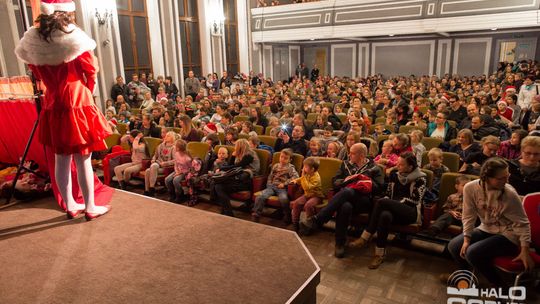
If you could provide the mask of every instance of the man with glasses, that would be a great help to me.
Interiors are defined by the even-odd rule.
[[[461,105],[461,102],[457,99],[455,95],[452,95],[449,97],[450,109],[447,119],[450,120],[457,122],[460,122],[467,117],[467,109]]]

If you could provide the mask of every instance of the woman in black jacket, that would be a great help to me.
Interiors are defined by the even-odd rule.
[[[251,180],[254,176],[259,174],[260,166],[260,161],[255,151],[251,149],[247,140],[245,139],[240,139],[236,141],[234,151],[230,163],[231,165],[222,167],[222,171],[226,171],[235,168],[241,168],[243,169],[241,173],[230,178],[223,182],[215,184],[213,191],[214,197],[212,198],[222,206],[222,214],[234,217],[230,200],[229,194],[242,191],[250,190],[251,186]]]
[[[375,255],[369,266],[370,269],[376,269],[383,263],[386,251],[385,250],[390,227],[392,224],[405,225],[416,223],[421,224],[421,208],[424,196],[427,189],[427,185],[426,174],[421,171],[417,163],[416,156],[410,152],[406,152],[400,155],[396,168],[390,173],[386,196],[377,201],[371,214],[368,226],[363,232],[360,238],[350,243],[350,247],[356,247],[360,248],[366,246],[374,233],[377,232],[377,237]]]

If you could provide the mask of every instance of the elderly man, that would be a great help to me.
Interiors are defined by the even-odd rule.
[[[472,103],[467,106],[467,117],[460,121],[458,127],[458,129],[466,129],[464,128],[470,129],[471,127],[472,118],[477,115],[479,114],[478,108],[476,104]]]
[[[345,246],[347,238],[347,230],[352,214],[369,213],[372,209],[372,195],[378,193],[382,188],[384,182],[384,178],[381,169],[371,160],[367,158],[368,149],[363,143],[357,143],[352,146],[350,150],[349,159],[343,162],[340,169],[334,177],[333,182],[336,193],[327,205],[316,215],[301,222],[301,233],[306,234],[310,234],[319,227],[323,225],[331,219],[334,213],[336,213],[335,246],[335,256],[338,258],[343,258],[345,254]],[[362,183],[367,181],[360,179],[366,177],[371,178],[371,193],[366,193],[367,188],[363,191],[361,187],[356,187],[356,183]]]

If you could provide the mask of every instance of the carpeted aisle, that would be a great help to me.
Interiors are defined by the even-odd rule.
[[[307,280],[313,288],[319,281],[319,269],[297,236],[292,232],[147,198],[127,192],[115,191],[111,213],[90,223],[83,218],[67,221],[51,199],[25,204],[20,204],[0,211],[0,303],[286,303]]]

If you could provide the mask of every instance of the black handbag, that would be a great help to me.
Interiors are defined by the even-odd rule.
[[[234,181],[236,177],[241,175],[244,171],[241,167],[236,167],[225,171],[223,171],[215,174],[211,176],[213,182],[216,184],[224,183],[228,181]]]

